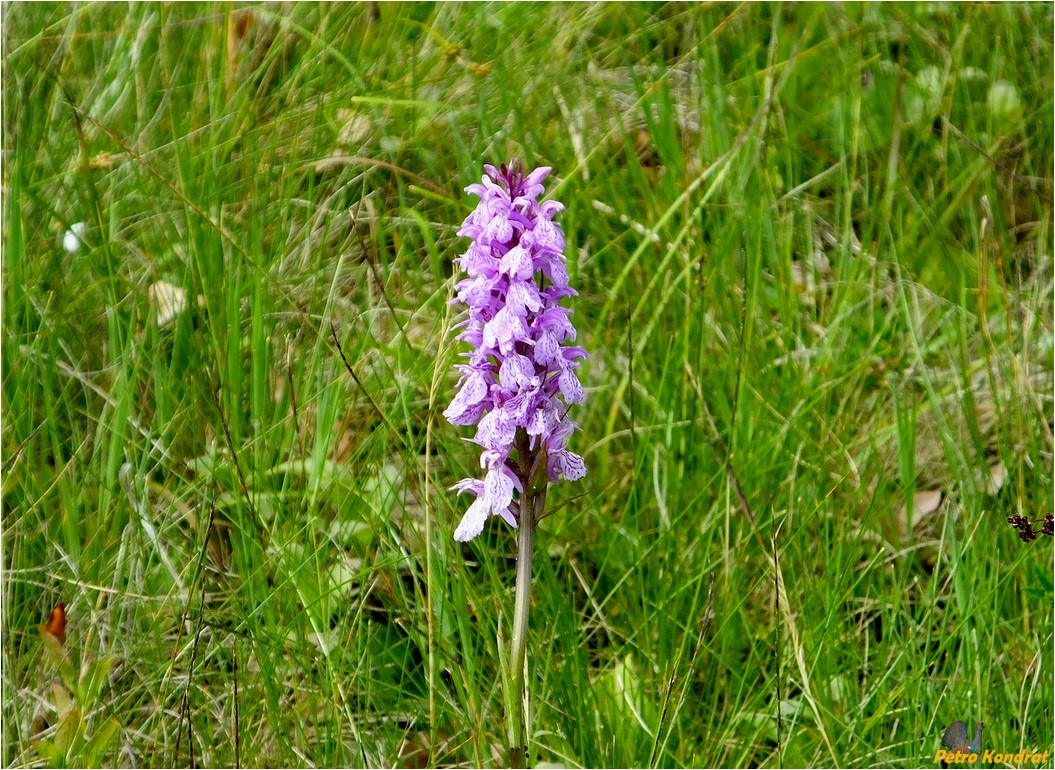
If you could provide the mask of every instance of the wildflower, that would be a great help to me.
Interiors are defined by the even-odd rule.
[[[525,176],[519,164],[502,165],[499,170],[487,164],[481,182],[465,188],[481,200],[457,233],[472,240],[465,253],[455,260],[467,276],[457,284],[454,302],[467,305],[469,313],[457,338],[470,344],[455,397],[444,414],[453,425],[477,425],[473,441],[482,447],[483,480],[466,479],[453,488],[476,497],[455,531],[455,540],[468,541],[480,534],[489,516],[498,515],[515,528],[521,515],[535,515],[513,500],[515,490],[522,499],[541,478],[577,480],[587,474],[583,459],[566,447],[576,425],[567,417],[568,405],[581,403],[586,395],[575,371],[587,354],[583,348],[569,344],[577,338],[570,311],[558,303],[578,293],[568,285],[562,229],[553,219],[565,207],[557,201],[538,202],[549,167],[540,167]]]

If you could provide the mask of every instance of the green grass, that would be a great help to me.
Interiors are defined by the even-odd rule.
[[[497,520],[465,547],[450,537],[466,503],[447,488],[476,469],[475,449],[440,414],[454,393],[458,308],[448,307],[460,225],[484,161],[553,165],[549,194],[562,200],[580,341],[590,352],[575,444],[591,470],[584,481],[556,486],[537,537],[530,656],[535,758],[554,766],[927,766],[952,720],[984,721],[987,748],[1053,752],[1053,541],[1020,542],[1006,517],[1042,518],[1053,510],[1052,13],[1051,5],[410,5],[6,5],[3,108],[3,764],[348,766],[503,765],[506,749],[500,666],[511,632],[515,535]],[[159,280],[185,289],[189,306],[165,326],[147,289]],[[37,629],[58,602],[67,605],[67,660]],[[62,234],[76,221],[89,223],[79,252],[63,251]],[[941,506],[912,504],[938,490]]]

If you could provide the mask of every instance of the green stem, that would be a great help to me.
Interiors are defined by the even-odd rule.
[[[532,573],[532,558],[534,534],[537,522],[545,503],[546,487],[536,490],[527,485],[521,501],[521,513],[518,531],[518,545],[515,605],[510,660],[515,731],[515,740],[510,749],[511,767],[527,767],[530,757],[528,741],[528,703],[526,687],[526,649]]]

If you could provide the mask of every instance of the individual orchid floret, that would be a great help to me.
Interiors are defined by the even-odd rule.
[[[497,169],[487,164],[481,181],[465,189],[480,199],[458,233],[472,240],[465,253],[455,260],[467,276],[456,284],[453,303],[467,305],[468,315],[457,338],[470,344],[468,363],[457,366],[461,374],[456,395],[444,414],[452,424],[478,426],[472,441],[482,447],[481,462],[485,480],[466,479],[453,488],[476,496],[455,532],[455,540],[468,541],[480,534],[489,516],[498,515],[515,528],[524,509],[513,496],[541,483],[582,478],[587,473],[583,459],[565,446],[576,425],[567,416],[569,405],[581,403],[586,397],[576,371],[587,351],[571,344],[577,338],[570,311],[559,304],[562,299],[578,294],[568,286],[563,231],[553,219],[565,206],[556,201],[538,202],[549,167],[540,167],[525,176],[517,163]]]

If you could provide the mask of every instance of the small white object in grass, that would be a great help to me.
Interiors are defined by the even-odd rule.
[[[338,147],[347,150],[357,151],[363,147],[375,133],[373,122],[369,115],[357,112],[351,109],[343,108],[337,111],[337,121],[341,124],[338,133]]]
[[[999,123],[1008,125],[1003,127],[1009,127],[1021,120],[1023,107],[1021,97],[1017,88],[1006,80],[996,80],[991,86],[987,95],[987,106],[994,120]]]
[[[87,222],[76,222],[65,234],[63,240],[63,246],[66,251],[71,254],[78,251],[82,243],[82,238],[87,230]]]
[[[987,485],[987,492],[991,495],[996,495],[1003,486],[1007,479],[1008,471],[1002,461],[997,461],[996,463],[989,466],[989,477]]]
[[[164,281],[157,281],[148,288],[148,301],[156,309],[158,326],[163,327],[172,322],[187,306],[187,295],[184,289]]]
[[[925,517],[936,512],[939,508],[943,500],[944,496],[940,490],[924,490],[916,493],[914,499],[914,514],[912,524],[913,528],[919,525]]]
[[[915,493],[915,509],[921,514],[928,514],[937,510],[943,499],[943,493],[939,490],[926,490]]]
[[[336,648],[339,644],[339,640],[335,631],[327,629],[327,630],[306,634],[306,639],[315,645],[323,655],[328,657]]]
[[[983,81],[989,79],[989,74],[983,69],[968,66],[961,69],[957,72],[957,79],[971,81]]]

